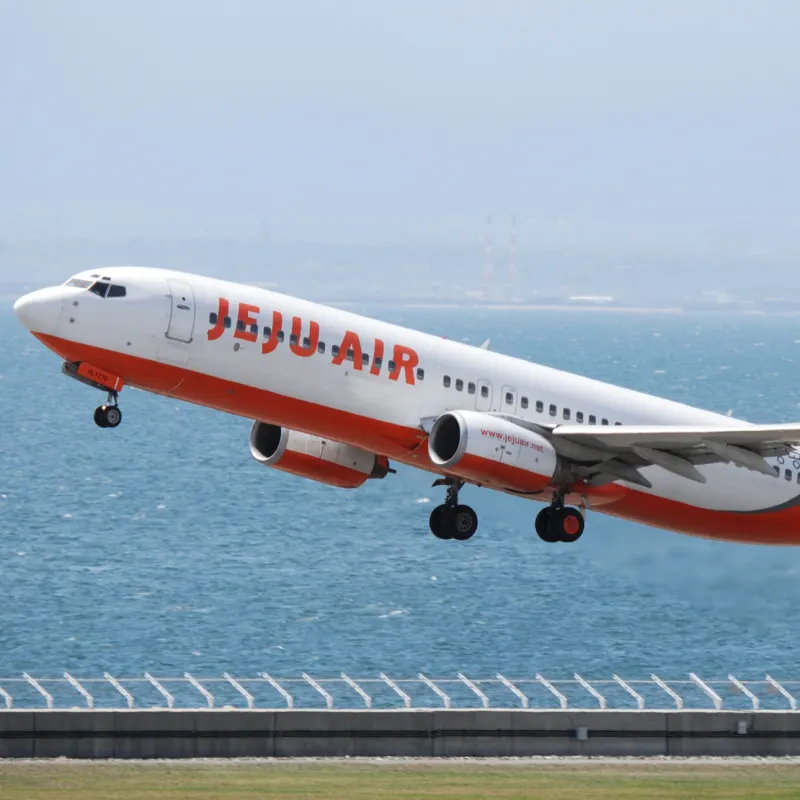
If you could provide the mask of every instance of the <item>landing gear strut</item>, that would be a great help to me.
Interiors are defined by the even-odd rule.
[[[584,517],[578,509],[563,505],[563,498],[557,495],[550,506],[543,509],[538,513],[535,522],[535,529],[540,538],[548,543],[559,542],[565,542],[569,543],[577,541],[584,531]]]
[[[106,404],[98,407],[94,413],[94,419],[96,426],[104,428],[115,428],[121,423],[122,417],[122,413],[118,406],[118,392],[115,390],[109,390]]]
[[[463,482],[449,479],[435,481],[434,486],[441,485],[448,485],[445,503],[434,508],[430,516],[430,528],[433,535],[440,539],[452,539],[464,541],[472,537],[477,529],[478,525],[477,515],[471,507],[459,504],[458,499],[459,490],[464,486]]]

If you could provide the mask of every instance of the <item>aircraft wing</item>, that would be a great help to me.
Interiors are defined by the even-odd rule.
[[[656,465],[688,479],[703,483],[707,479],[695,468],[700,465],[716,463],[730,463],[769,475],[775,475],[775,468],[765,461],[765,457],[789,454],[800,446],[800,424],[721,426],[620,425],[616,426],[592,426],[573,424],[539,425],[508,415],[499,415],[549,439],[559,454],[573,464],[575,473],[588,482],[596,485],[620,479],[646,486],[651,483],[637,471],[644,466]]]
[[[670,426],[612,426],[558,425],[553,430],[553,436],[562,437],[575,441],[595,445],[614,452],[627,450],[635,446],[642,446],[673,450],[692,450],[710,442],[725,445],[744,447],[770,455],[776,447],[786,453],[800,443],[800,423],[779,425],[754,425],[738,427]]]

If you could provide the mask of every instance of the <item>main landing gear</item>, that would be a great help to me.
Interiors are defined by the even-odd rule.
[[[452,539],[464,541],[472,537],[477,529],[478,525],[477,515],[471,507],[459,504],[458,499],[458,492],[464,486],[463,482],[446,479],[436,480],[435,485],[448,485],[445,503],[434,508],[430,516],[430,528],[433,535],[440,539]]]
[[[122,413],[118,406],[118,392],[114,390],[109,390],[106,404],[98,407],[94,413],[94,421],[97,426],[103,428],[115,428],[121,423],[122,417]]]
[[[550,506],[543,509],[538,513],[535,522],[535,529],[540,538],[548,543],[561,542],[571,543],[577,541],[584,531],[584,517],[578,509],[565,506],[560,498],[556,497]]]

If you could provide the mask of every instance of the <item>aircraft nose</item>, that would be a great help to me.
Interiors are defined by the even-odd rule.
[[[59,287],[53,287],[32,292],[21,297],[13,304],[14,311],[21,323],[32,332],[50,334],[55,334],[57,330],[63,308],[63,297]]]

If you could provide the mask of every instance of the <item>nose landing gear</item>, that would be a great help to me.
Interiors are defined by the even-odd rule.
[[[473,536],[478,526],[478,520],[477,515],[471,507],[458,503],[458,491],[464,486],[463,482],[447,479],[441,479],[434,482],[434,486],[443,485],[448,485],[445,503],[434,508],[430,516],[430,529],[434,536],[440,539],[454,539],[460,541],[465,541]]]
[[[96,409],[94,413],[94,421],[97,426],[103,428],[115,428],[121,423],[122,417],[122,413],[118,406],[118,392],[114,390],[108,392],[108,398],[106,403]]]

